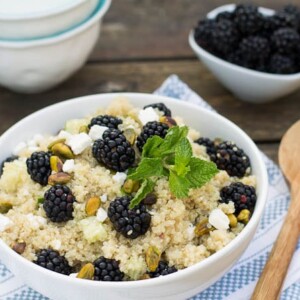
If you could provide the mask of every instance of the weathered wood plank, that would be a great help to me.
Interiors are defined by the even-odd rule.
[[[141,92],[151,92],[161,85],[164,79],[172,73],[176,73],[216,109],[241,127],[256,141],[278,141],[289,126],[300,117],[300,92],[275,102],[264,105],[251,105],[237,100],[217,82],[215,78],[197,60],[126,63],[116,63],[88,64],[72,78],[65,83],[53,90],[42,94],[32,95],[22,95],[13,93],[0,88],[0,134],[18,120],[32,112],[48,105],[66,99],[95,93],[120,91]]]
[[[187,40],[189,31],[194,27],[199,19],[204,17],[207,12],[218,6],[226,4],[221,0],[200,1],[194,0],[114,0],[110,9],[104,19],[102,30],[101,37],[90,60],[103,60],[108,59],[112,60],[116,59],[120,60],[142,58],[155,58],[193,57],[193,54],[189,47]],[[256,0],[251,1],[262,6],[273,8],[278,8],[289,3],[299,4],[299,0]],[[231,1],[229,2],[234,3],[250,2],[247,0]]]

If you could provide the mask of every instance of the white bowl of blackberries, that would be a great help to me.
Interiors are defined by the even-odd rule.
[[[292,5],[288,5],[277,11],[248,4],[234,5],[230,4],[219,7],[208,13],[206,19],[200,20],[189,36],[190,45],[198,57],[219,80],[222,84],[235,94],[240,99],[254,103],[268,102],[285,96],[300,88],[300,8]]]

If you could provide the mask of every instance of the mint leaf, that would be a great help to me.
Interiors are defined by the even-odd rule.
[[[199,159],[199,158],[192,157],[189,163],[190,171],[186,174],[186,178],[188,181],[191,188],[198,188],[202,186],[213,178],[218,172],[217,166],[212,162],[207,161]]]
[[[189,170],[190,172],[190,167],[187,167],[191,159],[192,155],[192,148],[190,143],[188,139],[185,137],[180,140],[177,145],[175,149],[175,164],[174,169],[179,176],[184,176]]]
[[[142,201],[147,195],[153,191],[155,184],[155,182],[149,179],[145,179],[142,183],[140,188],[130,203],[129,208],[132,209]]]
[[[167,155],[174,152],[176,146],[180,141],[181,140],[187,136],[188,132],[188,127],[186,126],[178,127],[180,126],[174,126],[169,129],[168,132],[163,141],[164,141],[157,150],[162,156]]]
[[[159,152],[157,152],[157,150],[159,147],[164,141],[160,136],[155,135],[152,137],[147,139],[147,140],[144,146],[143,147],[142,158],[147,157],[160,157]]]
[[[189,188],[190,188],[188,180],[184,177],[178,176],[175,172],[171,171],[170,170],[169,182],[169,186],[172,193],[176,198],[185,198],[188,196]]]
[[[131,173],[128,177],[128,179],[137,180],[145,179],[151,177],[158,176],[156,177],[163,176],[164,174],[164,169],[160,158],[143,158],[138,166],[135,170],[135,172]]]

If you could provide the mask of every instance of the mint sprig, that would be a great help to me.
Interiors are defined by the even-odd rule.
[[[130,204],[131,209],[140,203],[149,193],[153,191],[157,179],[164,177],[168,178],[170,190],[176,198],[184,198],[188,197],[189,190],[193,188],[199,188],[209,181],[217,174],[218,170],[215,164],[192,156],[192,147],[187,137],[188,131],[188,126],[174,126],[168,130],[168,132],[164,139],[158,136],[154,136],[148,139],[143,148],[141,160],[137,168],[131,169],[127,179],[137,180],[141,182],[141,186],[132,200]]]

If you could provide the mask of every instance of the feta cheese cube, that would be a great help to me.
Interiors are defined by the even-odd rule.
[[[142,124],[144,125],[149,122],[154,121],[159,121],[159,116],[155,110],[151,107],[149,107],[145,109],[139,111],[139,115],[138,116]]]
[[[0,232],[2,232],[8,228],[13,224],[11,220],[7,217],[1,214],[0,215]]]
[[[95,140],[102,139],[104,131],[105,131],[110,128],[105,126],[95,125],[93,126],[92,126],[89,132],[89,135],[92,140]]]
[[[74,171],[75,164],[74,159],[69,159],[68,161],[67,159],[63,165],[63,171],[67,173],[70,173]]]
[[[104,195],[100,196],[101,202],[104,203],[106,202],[108,198],[107,199],[107,194],[102,194]]]
[[[107,219],[107,212],[101,207],[100,207],[97,212],[96,217],[98,221],[103,222]]]
[[[115,182],[121,185],[123,185],[127,177],[127,174],[123,172],[118,172],[112,177]]]
[[[213,210],[212,210],[209,216],[209,223],[217,229],[222,230],[224,229],[225,230],[229,228],[229,225],[230,221],[226,214],[220,209],[218,208]]]
[[[92,142],[92,139],[85,133],[79,133],[81,134],[72,135],[66,142],[68,146],[70,146],[74,154],[77,155],[83,152],[87,147],[91,146]]]

